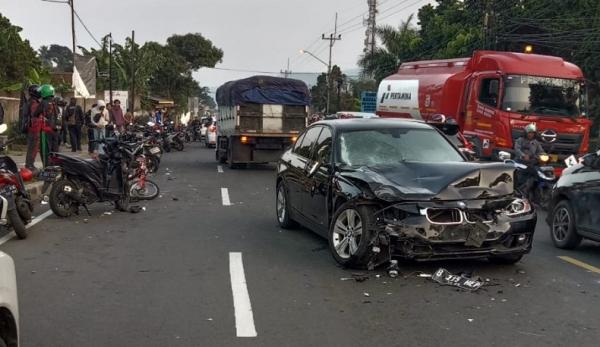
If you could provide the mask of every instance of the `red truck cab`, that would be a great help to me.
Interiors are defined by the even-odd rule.
[[[580,68],[558,57],[508,52],[476,51],[471,58],[409,62],[402,64],[397,73],[384,79],[379,86],[377,112],[380,117],[409,117],[427,120],[437,114],[443,114],[456,120],[464,134],[475,146],[480,157],[495,159],[500,151],[514,152],[514,141],[525,133],[523,129],[528,123],[536,123],[542,145],[554,162],[560,162],[571,154],[580,155],[588,152],[590,130],[592,122],[586,117],[585,80]]]

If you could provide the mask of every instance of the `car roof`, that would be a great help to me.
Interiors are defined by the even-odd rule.
[[[363,119],[343,119],[325,120],[314,123],[310,126],[319,125],[327,125],[336,130],[343,131],[351,130],[374,129],[403,128],[408,129],[432,129],[432,127],[424,122],[419,120],[404,118],[403,119],[397,118],[373,118],[367,119],[361,118]]]

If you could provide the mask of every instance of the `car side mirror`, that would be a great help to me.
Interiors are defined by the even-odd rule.
[[[504,151],[500,151],[498,154],[498,158],[502,161],[510,160],[511,158],[511,154],[508,152]]]

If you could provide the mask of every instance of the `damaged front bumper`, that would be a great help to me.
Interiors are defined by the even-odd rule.
[[[534,209],[528,205],[519,212],[511,208],[515,201],[522,202],[524,200],[511,198],[491,201],[485,200],[437,202],[408,202],[391,205],[377,212],[377,238],[374,239],[377,247],[386,246],[386,253],[392,257],[419,260],[467,259],[484,258],[495,256],[515,256],[527,253],[531,250],[537,217]]]

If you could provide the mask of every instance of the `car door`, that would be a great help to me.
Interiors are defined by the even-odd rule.
[[[307,176],[306,168],[312,151],[313,146],[317,139],[322,128],[323,127],[317,126],[308,129],[300,136],[289,157],[289,161],[285,164],[288,166],[286,177],[286,183],[289,206],[297,212],[304,215],[303,206],[302,194]]]
[[[326,231],[328,227],[328,207],[327,203],[331,186],[332,158],[333,134],[329,127],[324,126],[314,146],[307,168],[307,177],[303,191],[303,205],[306,212],[306,216],[322,230]]]
[[[600,169],[586,167],[582,167],[580,170],[570,175],[571,185],[571,196],[578,229],[583,231],[596,233],[600,234],[600,214],[597,213],[597,208],[600,204]]]

